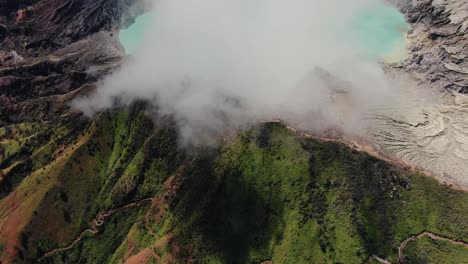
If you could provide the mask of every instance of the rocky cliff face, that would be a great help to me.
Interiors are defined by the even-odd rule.
[[[410,108],[406,105],[397,106],[375,122],[372,136],[381,150],[387,155],[395,157],[429,172],[436,176],[440,180],[466,188],[468,184],[467,172],[468,168],[468,98],[467,94],[468,84],[468,2],[455,0],[417,1],[398,0],[393,2],[402,10],[411,26],[408,36],[409,52],[409,57],[401,63],[388,66],[389,72],[407,76],[416,82],[418,89],[425,92],[431,103],[415,102]]]
[[[5,125],[27,121],[50,120],[68,112],[68,102],[78,94],[94,87],[94,83],[104,74],[118,66],[124,55],[124,51],[117,39],[115,32],[132,21],[137,14],[141,12],[144,5],[143,1],[67,1],[46,0],[42,1],[3,1],[0,12],[0,125]]]
[[[410,44],[410,58],[403,63],[402,67],[420,81],[420,83],[429,89],[445,89],[462,93],[468,93],[468,2],[463,0],[423,0],[415,1],[399,1],[398,3],[403,13],[405,13],[407,20],[411,25],[412,29],[409,34]]]
[[[53,51],[101,31],[113,32],[126,25],[139,13],[141,13],[145,4],[141,1],[120,0],[116,1],[101,0],[95,1],[79,1],[44,0],[40,1],[6,1],[0,12],[3,35],[2,49],[7,51],[14,50],[23,56],[36,56]]]

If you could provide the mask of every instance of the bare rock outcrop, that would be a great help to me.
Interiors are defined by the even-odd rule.
[[[397,5],[405,15],[411,29],[408,34],[409,44],[409,57],[400,63],[388,66],[389,71],[394,72],[399,75],[407,75],[416,82],[416,88],[428,94],[431,102],[427,104],[418,98],[408,105],[399,105],[385,113],[381,113],[374,120],[372,136],[380,150],[387,155],[393,156],[420,169],[430,172],[441,181],[450,184],[458,185],[464,188],[468,188],[468,45],[468,0],[397,0],[392,2]]]
[[[98,80],[120,65],[125,53],[117,37],[118,30],[127,25],[143,10],[144,2],[123,0],[115,1],[106,0],[90,1],[59,0],[23,1],[3,0],[0,5],[0,125],[4,125],[24,122],[52,120],[69,111],[69,101],[79,94],[93,89]]]
[[[406,71],[411,73],[420,83],[429,88],[436,89],[444,89],[468,94],[468,1],[462,0],[407,0],[405,1],[398,1],[398,5],[406,17],[412,28],[408,35],[410,46],[410,58],[405,61],[402,66]]]

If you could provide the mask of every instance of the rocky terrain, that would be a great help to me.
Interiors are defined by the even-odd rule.
[[[124,55],[123,49],[117,40],[115,33],[120,27],[129,23],[143,6],[143,3],[136,1],[61,1],[47,1],[5,1],[0,10],[0,38],[1,42],[0,57],[0,90],[0,124],[4,125],[26,121],[50,120],[66,112],[68,102],[83,90],[89,89],[88,84],[93,85],[100,77],[111,69],[118,66]],[[33,109],[35,114],[30,114]]]
[[[403,76],[408,75],[411,79],[416,81],[419,96],[378,114],[373,120],[371,137],[378,149],[388,156],[393,156],[434,175],[441,181],[467,188],[468,184],[468,95],[468,25],[468,2],[453,0],[425,1],[399,1],[394,1],[405,15],[412,29],[408,32],[409,57],[400,63],[388,66],[390,72]]]
[[[179,145],[177,128],[169,116],[161,116],[156,122],[146,113],[158,111],[143,101],[129,107],[112,109],[89,119],[69,108],[71,100],[96,88],[101,78],[119,67],[126,57],[116,35],[119,29],[130,24],[146,5],[141,1],[119,0],[0,0],[0,263],[188,263],[192,262],[241,263],[311,263],[361,263],[375,256],[384,261],[398,262],[398,246],[410,237],[426,231],[454,241],[468,241],[468,227],[464,217],[468,214],[468,194],[440,184],[428,177],[385,162],[341,144],[303,137],[276,123],[260,124],[221,142],[218,148],[182,149]],[[402,63],[388,66],[390,71],[408,74],[422,87],[444,94],[443,103],[422,112],[423,119],[413,123],[393,112],[380,120],[374,134],[384,152],[435,172],[444,172],[437,177],[451,183],[466,184],[466,127],[464,93],[468,92],[467,2],[453,0],[428,1],[396,1],[413,28],[409,36],[411,45],[410,57]],[[408,260],[417,260],[421,245],[409,246]],[[445,252],[453,250],[449,243]]]

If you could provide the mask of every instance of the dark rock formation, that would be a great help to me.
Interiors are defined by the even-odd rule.
[[[117,38],[116,33],[121,27],[129,24],[143,9],[144,1],[122,0],[115,1],[111,0],[83,1],[65,0],[20,1],[2,0],[0,6],[0,125],[36,120],[49,120],[59,116],[69,109],[68,102],[81,92],[93,89],[95,82],[104,75],[119,65],[124,55],[124,51]]]
[[[37,56],[49,51],[55,50],[82,39],[101,31],[112,32],[128,24],[137,14],[142,12],[144,6],[143,1],[121,0],[114,1],[104,0],[52,0],[30,1],[7,1],[0,12],[1,17],[0,24],[4,24],[3,31],[8,33],[2,44],[2,49],[11,50],[15,50],[19,53]]]
[[[410,58],[405,61],[402,66],[405,70],[411,73],[422,85],[436,89],[446,89],[462,93],[468,93],[468,2],[461,0],[443,0],[439,1],[427,0],[395,0],[397,6],[401,8],[412,28],[408,35],[410,42]]]

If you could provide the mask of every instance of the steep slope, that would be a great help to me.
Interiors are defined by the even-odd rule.
[[[175,166],[168,170],[155,164],[161,164],[157,154],[147,155],[150,173],[140,172],[140,178],[124,173],[115,181],[111,191],[101,192],[96,196],[113,200],[106,206],[106,199],[91,199],[99,209],[83,219],[82,231],[89,226],[99,210],[103,212],[150,197],[152,203],[142,203],[119,210],[105,218],[96,234],[88,233],[70,248],[65,248],[80,235],[78,230],[60,243],[46,242],[44,229],[40,234],[27,233],[30,240],[41,248],[40,254],[27,256],[32,259],[44,256],[41,260],[46,263],[84,262],[88,263],[119,262],[126,260],[145,259],[151,263],[163,260],[170,263],[205,262],[228,263],[257,263],[268,260],[278,263],[339,263],[361,263],[374,254],[396,262],[398,247],[406,238],[426,230],[455,239],[468,240],[468,228],[463,218],[468,212],[467,193],[452,190],[425,176],[409,173],[342,145],[301,138],[279,124],[264,124],[227,141],[218,149],[205,149],[183,154]],[[152,142],[151,147],[166,142],[170,133]],[[125,170],[129,171],[140,163],[134,157]],[[32,220],[29,230],[37,230]],[[67,194],[69,202],[75,198]],[[45,253],[56,248],[60,250]],[[173,145],[168,149],[178,149]],[[152,192],[143,192],[149,188]]]
[[[301,138],[277,123],[265,124],[242,133],[234,138],[226,139],[219,148],[185,150],[178,145],[177,131],[167,118],[155,124],[146,116],[147,108],[143,103],[130,108],[102,114],[90,124],[83,120],[81,132],[65,133],[70,130],[79,131],[77,123],[64,124],[62,129],[67,141],[38,148],[31,167],[22,172],[27,175],[10,189],[4,191],[4,197],[0,202],[3,261],[26,262],[38,260],[47,263],[74,262],[97,263],[139,259],[155,260],[162,258],[169,262],[258,262],[272,259],[275,263],[294,262],[329,262],[360,263],[374,254],[396,261],[398,245],[408,237],[426,230],[455,239],[467,240],[468,234],[464,217],[468,212],[467,204],[468,194],[452,190],[424,176],[409,173],[342,145]],[[14,172],[5,172],[5,180],[18,175]]]

